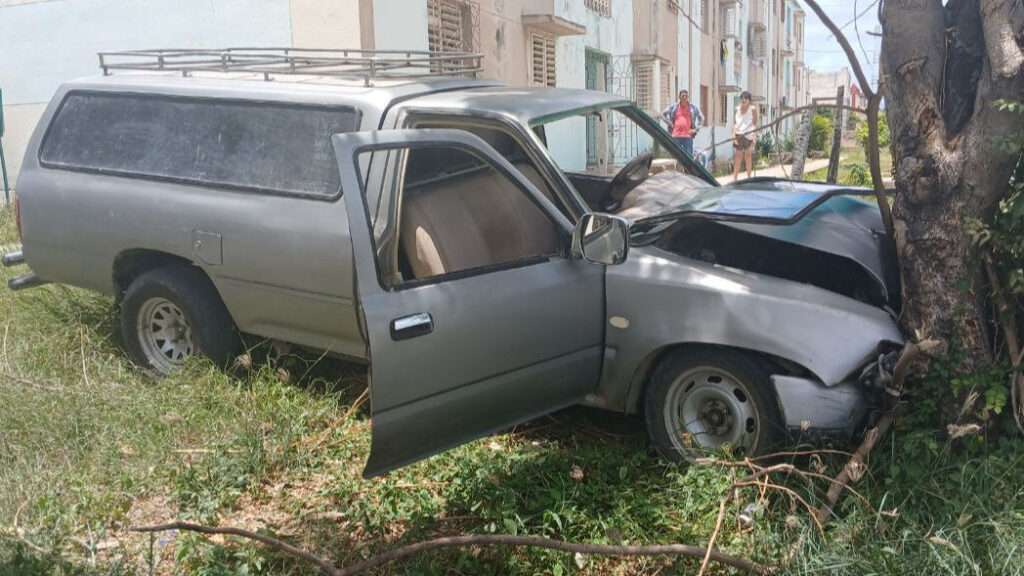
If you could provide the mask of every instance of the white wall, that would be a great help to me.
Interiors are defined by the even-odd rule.
[[[384,50],[428,50],[427,21],[427,0],[374,0],[373,5],[375,49]]]
[[[359,0],[290,0],[290,16],[292,36],[291,46],[306,48],[360,48],[361,43],[359,9]]]
[[[582,0],[557,2],[558,17],[585,25],[587,30],[586,35],[561,37],[557,40],[556,55],[556,71],[557,87],[585,89],[585,53],[588,48],[608,54],[613,61],[616,57],[629,57],[633,47],[633,0],[612,0],[612,18],[605,18],[586,8]],[[566,170],[582,171],[586,169],[586,125],[583,117],[572,121],[560,123],[547,132],[548,146],[559,165]]]
[[[3,140],[10,175],[14,183],[30,135],[46,103],[61,83],[74,78],[99,74],[97,51],[169,47],[211,48],[235,45],[291,46],[292,38],[288,0],[94,0],[54,0],[0,5],[0,87],[3,91],[8,128]]]

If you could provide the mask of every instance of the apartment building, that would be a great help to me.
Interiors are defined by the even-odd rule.
[[[702,108],[708,128],[700,133],[696,145],[699,150],[728,137],[732,113],[742,89],[750,90],[765,119],[773,118],[804,101],[803,12],[796,0],[235,0],[213,3],[201,0],[0,0],[0,20],[6,29],[32,32],[0,35],[0,49],[5,61],[0,71],[8,130],[4,143],[15,176],[29,135],[54,89],[66,79],[97,74],[97,51],[165,47],[280,46],[482,52],[483,76],[496,78],[514,86],[552,86],[610,91],[635,101],[653,116],[676,99],[679,88],[688,88],[693,101]],[[731,157],[731,147],[725,144],[716,150],[718,157]],[[587,151],[577,151],[578,163],[587,163]]]

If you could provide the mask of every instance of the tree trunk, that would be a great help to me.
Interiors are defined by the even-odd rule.
[[[883,38],[882,67],[895,167],[896,197],[893,208],[896,242],[903,282],[904,302],[901,321],[908,335],[937,338],[963,353],[963,370],[988,364],[993,357],[980,256],[966,232],[972,218],[989,223],[999,200],[1005,194],[1017,157],[994,146],[995,138],[1024,130],[1024,117],[999,111],[991,105],[996,99],[1024,99],[1024,9],[1019,0],[949,0],[945,7],[940,0],[885,0],[882,11]]]

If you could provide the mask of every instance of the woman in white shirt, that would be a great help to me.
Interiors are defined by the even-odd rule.
[[[751,104],[752,97],[748,91],[742,91],[740,98],[740,104],[735,110],[732,130],[734,149],[734,167],[733,180],[738,179],[742,160],[746,162],[747,177],[750,178],[753,165],[753,152],[756,146],[757,109]]]

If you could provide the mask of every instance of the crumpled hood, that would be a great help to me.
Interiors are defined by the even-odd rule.
[[[898,302],[900,289],[893,244],[886,235],[880,213],[869,189],[841,187],[829,184],[768,179],[754,179],[735,184],[676,191],[672,203],[666,203],[658,214],[634,221],[634,230],[641,233],[646,229],[670,228],[658,245],[674,252],[695,244],[679,242],[670,247],[673,233],[688,226],[696,219],[706,222],[705,228],[714,228],[719,239],[711,248],[724,248],[723,243],[744,242],[761,249],[745,237],[752,235],[777,241],[773,254],[779,255],[787,245],[804,248],[804,260],[809,265],[822,259],[813,257],[814,253],[848,261],[845,265],[857,267],[874,283],[881,299],[887,302]],[[722,227],[737,232],[727,237],[721,233]]]

